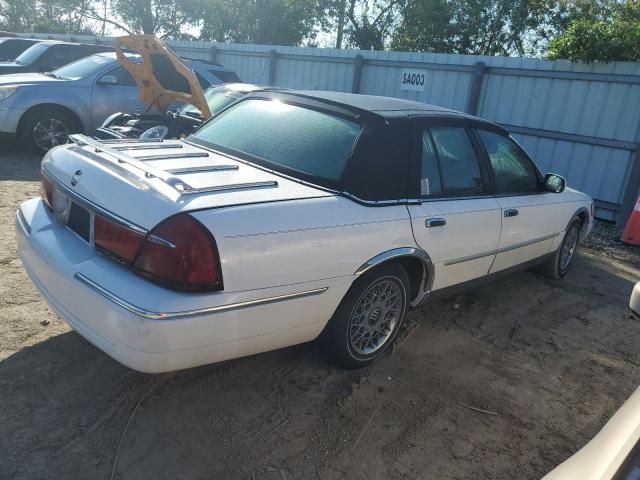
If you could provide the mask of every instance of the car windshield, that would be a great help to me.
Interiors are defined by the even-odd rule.
[[[38,59],[52,44],[42,43],[37,43],[27,49],[16,58],[14,62],[25,65],[29,65]]]
[[[237,103],[213,118],[194,134],[191,138],[214,147],[220,147],[242,157],[247,155],[258,163],[294,176],[299,172],[304,176],[325,180],[333,184],[341,177],[361,127],[358,123],[327,113],[270,99],[248,99]]]
[[[94,55],[76,61],[57,69],[53,73],[58,78],[69,80],[77,80],[95,75],[109,65],[116,62],[115,60],[110,58],[99,55]]]
[[[241,91],[227,87],[221,86],[207,89],[204,93],[206,101],[212,114],[215,114],[242,97],[248,92]],[[186,104],[181,110],[180,113],[188,115],[198,115],[201,113],[199,109],[190,104]]]

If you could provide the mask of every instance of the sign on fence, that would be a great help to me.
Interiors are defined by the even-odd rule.
[[[401,75],[401,83],[400,88],[401,90],[418,91],[424,91],[425,84],[426,80],[426,74],[424,70],[407,69],[403,69]]]

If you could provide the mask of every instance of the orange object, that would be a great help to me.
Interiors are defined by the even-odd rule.
[[[638,198],[634,208],[624,228],[621,238],[622,242],[635,245],[640,245],[640,198]]]

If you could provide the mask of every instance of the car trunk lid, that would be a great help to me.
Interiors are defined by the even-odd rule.
[[[77,196],[87,204],[95,206],[148,231],[167,217],[180,212],[257,203],[310,198],[333,195],[331,193],[240,161],[229,156],[182,141],[145,142],[134,140],[101,142],[78,134],[72,138],[77,143],[52,149],[44,159],[42,167],[46,174],[70,196]]]

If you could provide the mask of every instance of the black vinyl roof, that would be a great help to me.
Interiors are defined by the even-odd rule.
[[[340,179],[334,183],[318,178],[302,179],[348,195],[358,200],[382,205],[391,202],[404,202],[419,196],[415,179],[419,174],[419,166],[412,158],[411,150],[412,140],[411,136],[413,117],[427,118],[429,122],[453,123],[458,126],[479,126],[505,133],[503,128],[488,121],[460,112],[420,102],[396,98],[324,91],[273,91],[260,90],[247,94],[242,101],[253,98],[274,99],[298,104],[352,118],[363,126]]]
[[[341,107],[362,112],[367,112],[385,118],[396,118],[400,116],[431,116],[441,118],[445,117],[464,118],[477,125],[490,126],[493,130],[497,130],[505,134],[507,133],[502,127],[490,121],[462,112],[422,102],[398,98],[329,91],[292,90],[280,92],[284,94],[318,101],[337,107]]]
[[[416,111],[440,113],[449,113],[458,115],[461,113],[455,111],[429,104],[416,101],[390,97],[379,96],[327,91],[295,91],[293,94],[320,99],[353,107],[362,110],[377,113],[397,111]]]

